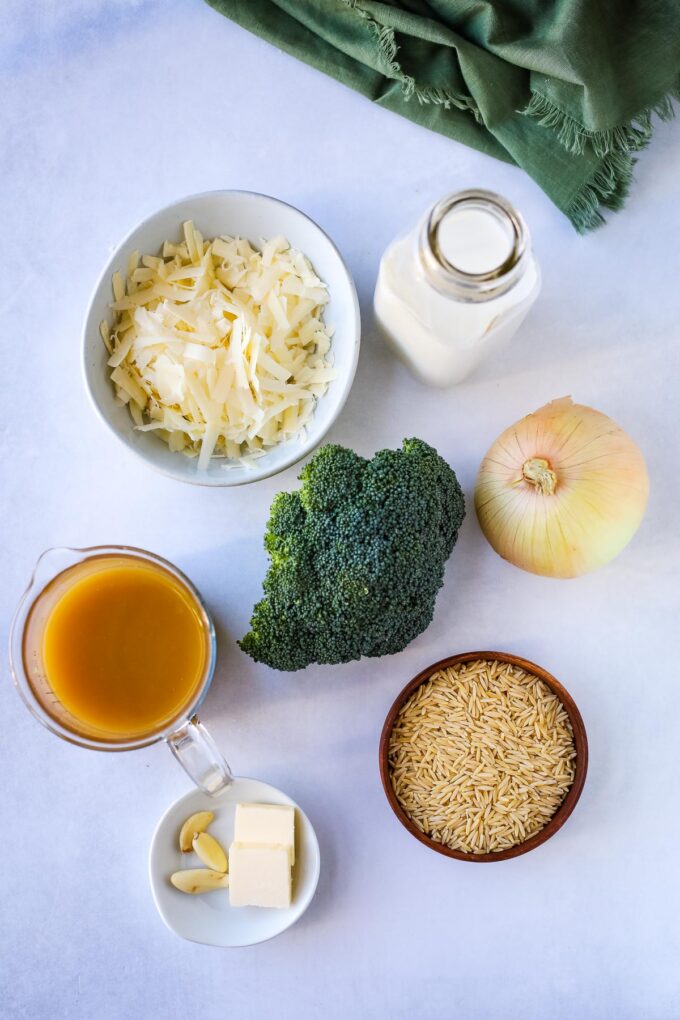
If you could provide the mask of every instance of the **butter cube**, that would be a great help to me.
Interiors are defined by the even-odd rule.
[[[295,862],[295,843],[294,834],[295,812],[293,806],[252,803],[240,803],[236,805],[234,841],[251,844],[282,845],[288,848],[290,865],[293,866]]]
[[[274,908],[286,908],[290,906],[292,893],[292,879],[288,848],[282,845],[248,844],[234,841],[229,848],[229,883],[230,903],[232,907],[251,906]]]

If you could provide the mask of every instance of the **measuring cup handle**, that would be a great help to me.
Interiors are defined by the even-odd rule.
[[[165,739],[175,757],[196,785],[207,795],[215,795],[232,783],[233,777],[228,764],[207,730],[195,715],[181,727]]]

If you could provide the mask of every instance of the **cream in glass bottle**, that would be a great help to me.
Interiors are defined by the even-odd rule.
[[[387,340],[417,377],[433,386],[448,386],[460,382],[488,355],[508,341],[519,327],[540,291],[540,273],[532,253],[529,233],[522,218],[508,201],[490,191],[470,190],[445,197],[430,209],[420,225],[391,242],[382,257],[374,298],[375,317]]]

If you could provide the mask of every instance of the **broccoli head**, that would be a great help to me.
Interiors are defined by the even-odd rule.
[[[452,550],[465,513],[464,498],[454,472],[432,447],[418,439],[407,439],[399,450],[381,450],[369,461],[340,445],[323,446],[301,472],[302,489],[277,495],[272,504],[264,543],[271,562],[263,585],[264,597],[254,607],[250,630],[238,644],[253,658],[279,670],[298,670],[312,663],[337,663],[398,652],[424,631],[432,620],[437,592],[442,585],[445,563]]]

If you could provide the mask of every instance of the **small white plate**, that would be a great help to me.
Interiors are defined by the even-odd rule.
[[[216,796],[208,797],[198,789],[190,791],[171,806],[158,823],[151,842],[149,857],[149,875],[154,902],[166,926],[177,935],[193,942],[223,947],[242,947],[266,941],[283,932],[297,921],[309,906],[317,887],[320,869],[320,855],[317,837],[308,818],[290,798],[274,787],[254,779],[236,777],[230,786]],[[290,909],[234,908],[230,907],[228,890],[220,890],[198,895],[187,895],[174,888],[169,881],[170,875],[178,870],[203,866],[193,853],[181,853],[177,839],[183,822],[192,814],[201,810],[212,810],[216,816],[208,829],[227,850],[233,839],[235,809],[237,802],[255,802],[291,805],[296,808],[296,860],[293,870],[293,897]]]

